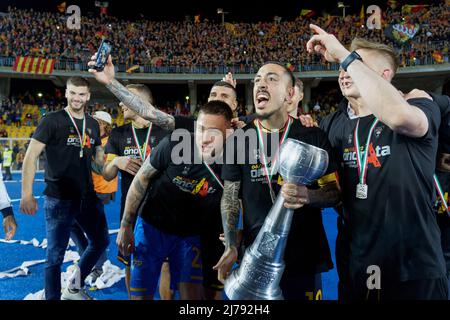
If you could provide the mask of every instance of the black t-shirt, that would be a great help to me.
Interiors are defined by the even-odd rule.
[[[142,151],[146,142],[146,140],[149,128],[145,128],[135,129],[140,146],[138,147],[135,142],[132,130],[132,125],[131,123],[112,129],[108,142],[105,147],[105,154],[113,154],[119,156],[129,156],[138,160],[141,156],[140,150]],[[147,146],[146,155],[148,156],[151,152],[168,133],[167,131],[153,124],[151,130],[149,140],[149,145]],[[120,169],[121,175],[121,191],[122,195],[121,200],[121,212],[123,212],[127,193],[134,176],[127,172]]]
[[[429,99],[410,99],[409,103],[419,108],[426,114],[429,124],[429,130],[423,138],[411,138],[394,132],[387,126],[379,121],[374,130],[369,147],[367,179],[368,191],[368,198],[364,200],[356,199],[356,186],[359,182],[358,178],[356,154],[354,146],[354,131],[358,119],[339,119],[340,124],[331,127],[330,140],[340,151],[340,159],[344,164],[340,180],[342,188],[344,209],[349,216],[350,248],[350,273],[355,286],[365,286],[368,277],[367,268],[372,265],[380,266],[383,282],[438,278],[445,276],[445,265],[443,259],[439,230],[432,207],[436,196],[433,184],[433,175],[435,168],[435,157],[437,150],[437,136],[440,120],[439,108]],[[374,115],[359,118],[359,142],[365,144],[370,127],[374,120]]]
[[[250,114],[245,116],[241,116],[240,115],[239,120],[244,122],[244,123],[248,124],[252,122],[257,118],[257,114],[255,113]]]
[[[100,131],[99,126],[96,120],[86,114],[86,141],[83,151],[83,157],[80,159],[80,140],[77,132],[65,109],[49,113],[40,122],[32,138],[46,144],[45,151],[45,174],[46,188],[44,192],[45,195],[61,199],[76,199],[94,197],[95,193],[93,186],[91,172],[91,162],[95,153],[95,147],[101,146]],[[74,119],[80,133],[82,135],[83,120],[78,119]]]
[[[230,164],[228,159],[222,170],[222,179],[230,181],[241,181],[241,187],[240,191],[243,205],[244,244],[247,248],[252,244],[264,222],[267,215],[273,205],[261,158],[253,156],[260,154],[260,144],[258,138],[255,139],[246,139],[244,146],[234,142],[234,148],[227,146],[227,152],[232,149],[238,157],[243,154],[245,164],[236,164],[238,159],[234,159],[234,164]],[[322,221],[321,210],[306,205],[300,209],[295,210],[285,252],[286,269],[284,273],[313,273],[327,271],[333,267],[329,248]],[[331,147],[324,133],[318,128],[307,128],[301,125],[299,120],[293,118],[293,123],[289,132],[288,137],[322,148],[331,154]],[[281,139],[281,135],[266,133],[264,135],[267,147],[267,154],[271,155],[270,145],[272,140],[278,147],[278,142],[273,139]],[[272,185],[276,196],[281,188],[281,176],[276,172],[272,178]],[[252,122],[242,129],[245,133],[251,135],[256,132],[256,123]],[[336,164],[331,156],[327,173],[336,172]],[[227,143],[232,143],[234,136],[227,139]],[[250,146],[250,140],[256,141],[256,145]],[[318,188],[317,182],[310,188]],[[256,160],[256,164],[252,164],[252,159]],[[237,130],[235,134],[240,134]]]
[[[445,153],[450,154],[450,97],[445,95],[438,95],[433,93],[429,93],[433,99],[439,107],[441,115],[441,124],[439,130],[439,145],[438,149],[440,153]]]
[[[195,123],[196,119],[194,117],[178,116],[174,116],[175,122],[175,129],[185,129],[189,131],[190,132],[194,132],[195,128]]]
[[[190,148],[177,152],[174,148],[180,141],[172,141],[172,135],[165,137],[153,151],[150,157],[150,164],[159,171],[157,177],[150,182],[145,199],[138,214],[147,222],[165,232],[182,236],[199,235],[205,230],[215,230],[217,238],[222,229],[220,209],[220,204],[223,188],[203,163],[194,163],[194,150],[195,146],[193,134],[182,135],[183,141],[190,141]],[[221,174],[221,165],[213,164],[211,168],[219,179]],[[172,152],[187,161],[179,161],[172,157]]]

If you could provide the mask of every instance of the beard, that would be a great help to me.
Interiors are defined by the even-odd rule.
[[[256,118],[260,120],[266,120],[270,118],[276,113],[280,110],[278,109],[274,110],[273,110],[267,113],[262,114],[256,113]]]
[[[84,110],[84,109],[86,106],[87,102],[83,103],[80,103],[78,107],[77,105],[76,108],[73,103],[69,103],[69,107],[74,110],[76,111],[83,110]]]

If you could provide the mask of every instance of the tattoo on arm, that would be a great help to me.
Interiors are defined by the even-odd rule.
[[[221,208],[223,228],[224,228],[225,240],[227,248],[233,247],[237,247],[237,224],[239,216],[239,208],[240,204],[239,199],[240,181],[235,182],[225,181],[223,195],[221,201]]]
[[[326,185],[317,190],[313,190],[309,189],[308,191],[310,199],[309,205],[312,207],[324,208],[331,207],[335,206],[339,204],[341,200],[340,192],[337,183],[333,182]]]
[[[144,163],[134,178],[130,186],[129,190],[127,194],[122,224],[127,225],[132,225],[135,220],[138,209],[141,203],[144,198],[147,188],[151,178],[158,172],[150,163],[150,156]]]
[[[104,155],[104,148],[101,146],[97,146],[95,150],[95,160],[91,163],[91,167],[94,172],[100,175],[102,174],[104,163],[105,162]]]
[[[146,101],[139,96],[133,93],[115,79],[111,83],[106,86],[118,99],[128,107],[145,119],[150,121],[159,126],[167,130],[172,131],[175,129],[175,121],[174,117],[161,111],[157,109],[150,103]]]

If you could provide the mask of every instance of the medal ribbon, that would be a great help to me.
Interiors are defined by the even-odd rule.
[[[84,116],[83,121],[83,126],[82,130],[83,134],[81,135],[76,123],[74,119],[70,113],[69,110],[65,109],[65,110],[74,126],[78,135],[80,142],[81,151],[83,150],[85,142],[86,116]]]
[[[437,175],[435,173],[434,177],[434,181],[436,189],[440,198],[442,202],[442,204],[449,215],[450,215],[449,207],[448,206],[445,200],[445,198],[443,190],[438,179]]]
[[[208,170],[210,173],[215,179],[222,188],[222,189],[224,188],[224,184],[223,183],[217,175],[209,165],[205,162],[203,162],[205,166]]]
[[[368,165],[367,161],[369,152],[370,141],[375,127],[379,121],[376,117],[370,128],[367,139],[364,154],[363,156],[360,150],[360,146],[358,134],[359,126],[359,118],[355,127],[354,136],[354,146],[356,153],[357,162],[358,168],[359,181],[362,185],[366,184],[367,173]]]
[[[263,169],[265,172],[266,180],[267,180],[271,197],[273,204],[275,201],[275,194],[272,185],[272,178],[276,167],[277,155],[272,162],[270,175],[268,171],[268,165],[267,160],[265,154],[264,141],[263,139],[261,122],[257,119],[257,129],[258,137],[260,144],[260,148],[262,156],[263,165]],[[288,135],[292,125],[293,119],[289,117],[286,128],[282,137],[279,143],[279,147],[284,142]]]
[[[137,147],[138,147],[140,157],[144,162],[148,155],[146,154],[147,146],[149,143],[150,134],[152,129],[152,124],[151,122],[147,132],[145,143],[142,151],[141,149],[139,141],[137,134],[133,125],[131,125],[133,136],[134,139]],[[151,150],[149,153],[150,154]]]

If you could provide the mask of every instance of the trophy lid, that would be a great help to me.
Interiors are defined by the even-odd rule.
[[[279,152],[279,171],[284,180],[299,185],[307,185],[319,178],[327,171],[329,159],[328,154],[325,150],[297,140],[289,138],[281,145]]]

